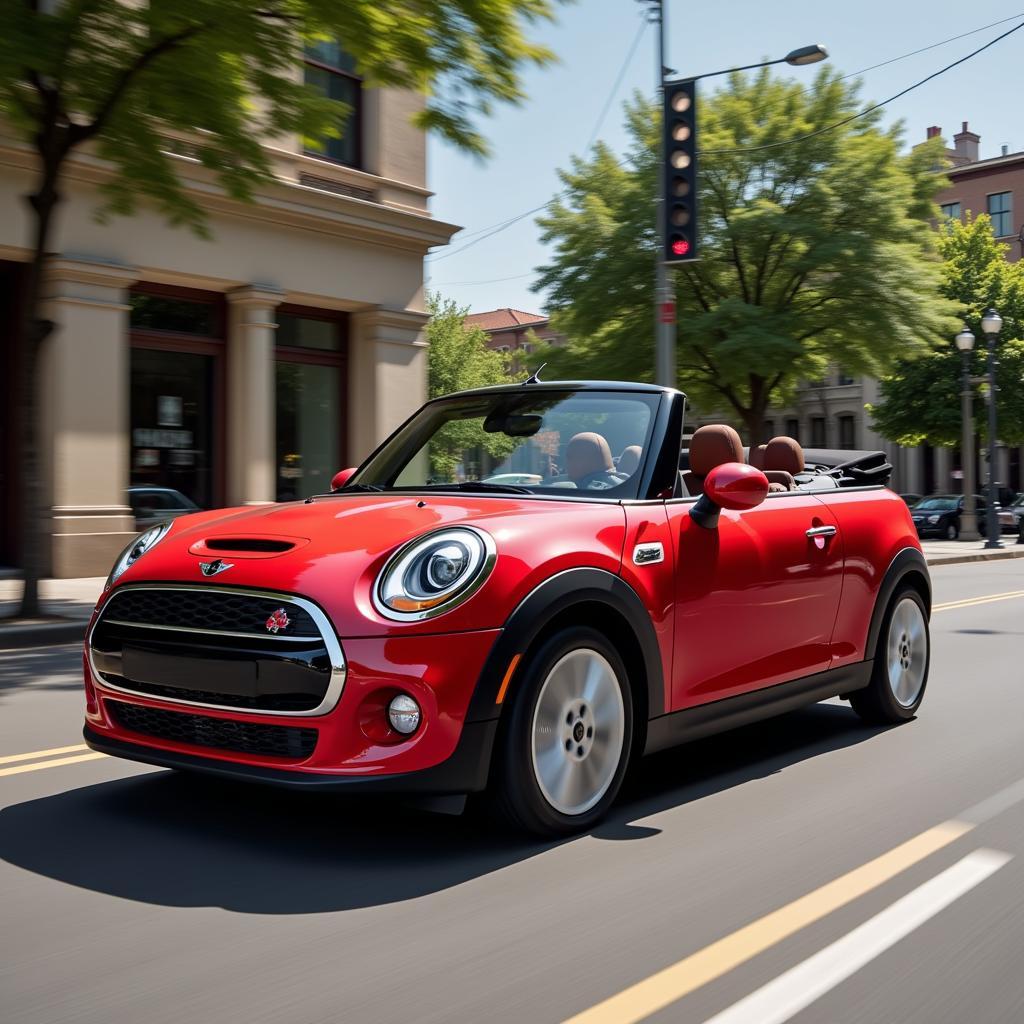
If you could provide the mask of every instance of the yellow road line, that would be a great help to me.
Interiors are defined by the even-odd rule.
[[[999,601],[1024,597],[1024,590],[970,598],[934,605],[932,609],[933,612],[955,609]]]
[[[76,751],[83,751],[89,748],[84,744],[72,745],[20,754],[4,756],[0,757],[0,764],[6,764],[43,758],[55,755],[70,753]]]
[[[14,775],[58,766],[78,763],[107,757],[108,755],[97,752],[88,753],[29,764],[18,765],[0,770],[0,777]]]
[[[728,972],[803,928],[815,922],[877,887],[970,831],[974,824],[950,820],[928,830],[874,859],[740,929],[567,1020],[564,1024],[635,1024]]]

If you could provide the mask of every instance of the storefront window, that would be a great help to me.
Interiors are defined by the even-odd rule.
[[[216,334],[216,307],[212,302],[192,301],[170,296],[133,292],[130,298],[130,325],[132,329],[162,331],[209,337]]]
[[[332,477],[342,466],[344,454],[342,440],[344,417],[342,405],[345,365],[345,319],[343,315],[306,313],[301,307],[278,310],[276,385],[277,500],[282,501],[294,500],[329,491]]]
[[[130,480],[132,488],[170,488],[201,508],[210,508],[214,504],[212,406],[214,371],[214,357],[207,355],[133,347],[131,358],[131,456]]]

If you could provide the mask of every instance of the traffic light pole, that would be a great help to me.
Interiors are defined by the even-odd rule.
[[[658,385],[673,387],[677,386],[676,361],[676,309],[674,276],[663,259],[666,242],[666,226],[663,211],[666,202],[663,168],[666,157],[664,135],[661,130],[657,180],[656,221],[659,235],[656,256],[655,301],[655,376]],[[665,58],[665,23],[664,0],[654,0],[652,10],[656,27],[657,87],[658,109],[663,109],[666,67]]]

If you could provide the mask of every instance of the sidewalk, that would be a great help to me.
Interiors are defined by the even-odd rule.
[[[41,581],[40,588],[46,619],[13,623],[0,623],[0,649],[37,646],[83,640],[85,627],[105,582],[105,577]],[[924,541],[922,546],[930,566],[1024,557],[1024,544],[1019,544],[1008,534],[1003,540],[1005,547],[1000,550],[985,550],[982,542]],[[21,581],[13,578],[0,579],[0,618],[14,614],[21,592]]]

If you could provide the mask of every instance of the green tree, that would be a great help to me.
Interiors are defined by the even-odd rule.
[[[185,133],[200,162],[214,173],[222,189],[236,199],[251,200],[254,185],[271,177],[270,163],[260,144],[261,138],[296,132],[311,140],[338,132],[346,109],[292,79],[305,43],[320,39],[341,39],[368,84],[414,88],[427,98],[415,121],[463,148],[482,155],[486,146],[474,126],[475,115],[488,113],[493,102],[520,100],[519,76],[524,65],[549,61],[549,51],[527,40],[524,29],[552,16],[552,0],[321,0],[149,0],[140,4],[114,0],[0,0],[0,115],[30,147],[35,156],[35,181],[26,199],[31,209],[31,253],[16,340],[19,347],[18,415],[23,445],[22,557],[25,583],[21,615],[38,615],[37,581],[41,562],[40,501],[35,403],[40,352],[54,326],[40,314],[40,288],[67,161],[87,143],[107,163],[113,177],[105,184],[106,213],[130,213],[139,196],[155,203],[172,222],[204,231],[204,210],[184,189],[167,150],[167,133]]]
[[[510,382],[508,357],[487,347],[488,336],[482,329],[464,323],[468,310],[435,294],[428,295],[429,321],[426,332],[428,343],[428,391],[431,399],[465,390]],[[434,475],[445,481],[453,480],[464,453],[478,445],[483,434],[479,424],[472,420],[450,422],[432,440],[430,448],[431,470]],[[495,458],[501,458],[509,454],[515,446],[514,440],[502,434],[489,434],[482,446],[485,452]]]
[[[1024,264],[1005,261],[1009,246],[994,239],[990,218],[985,214],[972,219],[969,214],[965,222],[952,221],[939,229],[938,249],[943,259],[941,293],[956,303],[978,342],[969,360],[972,377],[985,373],[986,343],[980,324],[982,312],[991,305],[998,309],[1004,321],[997,356],[997,405],[1000,440],[1012,444],[1024,443]],[[880,402],[869,408],[876,431],[902,445],[929,444],[950,447],[960,445],[962,428],[960,405],[962,357],[954,345],[952,333],[935,339],[934,347],[919,359],[900,359],[893,372],[880,381]],[[984,401],[974,401],[976,437],[987,439],[987,409]]]
[[[703,407],[730,410],[752,439],[758,437],[768,405],[784,402],[801,379],[816,379],[831,361],[852,372],[878,375],[890,369],[897,354],[923,350],[930,338],[949,327],[949,309],[937,299],[938,263],[928,222],[941,181],[939,140],[901,155],[899,129],[881,130],[876,113],[812,137],[806,137],[858,111],[857,88],[826,69],[807,87],[764,71],[754,76],[732,74],[726,87],[701,101],[700,227],[703,259],[677,270],[679,384]],[[537,289],[546,289],[556,325],[571,337],[569,348],[544,352],[558,374],[650,379],[653,365],[653,268],[657,250],[654,203],[660,110],[638,96],[627,107],[627,126],[632,141],[623,163],[603,144],[561,174],[564,189],[538,221],[554,256],[540,271]]]

